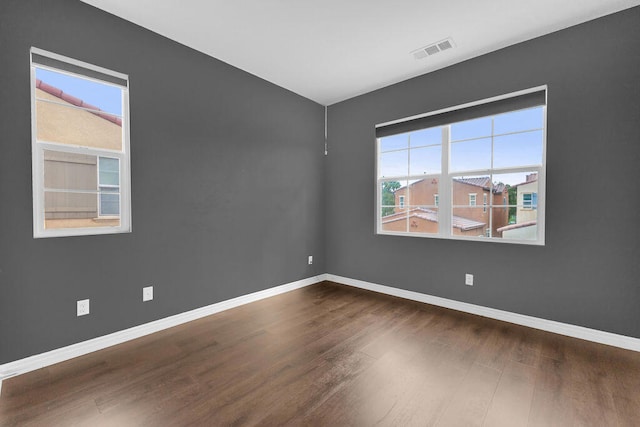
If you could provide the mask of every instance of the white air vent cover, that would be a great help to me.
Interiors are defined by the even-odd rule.
[[[436,54],[442,51],[450,49],[456,46],[453,41],[450,37],[448,38],[431,44],[411,52],[416,60],[422,59]]]

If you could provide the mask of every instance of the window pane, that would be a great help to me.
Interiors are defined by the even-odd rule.
[[[116,227],[120,226],[120,218],[104,220],[99,218],[98,213],[98,193],[45,192],[45,193],[45,204],[44,229],[70,229],[104,227]]]
[[[543,137],[542,131],[529,132],[500,136],[494,138],[494,167],[498,168],[537,165],[542,165]]]
[[[494,121],[494,134],[498,135],[513,132],[525,131],[535,129],[542,129],[544,121],[543,114],[543,106],[534,108],[507,113],[495,116]]]
[[[497,174],[493,176],[494,183],[504,183],[506,187],[506,191],[508,200],[508,214],[507,225],[522,224],[537,220],[538,186],[538,174],[534,171],[526,172],[510,174]]]
[[[510,222],[505,226],[497,228],[495,237],[505,239],[532,240],[537,240],[537,210],[531,211],[525,211],[527,217],[525,218],[522,214],[522,207],[518,206],[518,214],[519,220],[516,222]],[[497,211],[494,212],[494,216],[501,213]]]
[[[91,193],[55,192],[45,191],[45,203],[44,229],[70,229],[104,227],[120,227],[120,218],[103,219],[99,218],[98,211],[98,192]],[[119,194],[109,195],[118,198],[117,205],[119,211]],[[113,205],[109,208],[112,209]]]
[[[381,228],[383,231],[406,232],[408,227],[407,218],[407,211],[398,207],[385,209],[384,206],[381,211]]]
[[[99,166],[101,171],[114,172],[118,173],[119,171],[119,159],[115,158],[104,157],[100,157],[99,160]]]
[[[414,206],[435,207],[435,195],[439,193],[439,178],[426,178],[409,183],[408,189],[409,201],[409,205]]]
[[[483,212],[482,207],[454,207],[452,211],[452,234],[455,236],[480,237],[486,237],[489,226],[489,212]]]
[[[408,210],[408,231],[412,233],[424,233],[433,234],[439,232],[438,209],[434,207],[414,206]]]
[[[477,140],[451,143],[450,154],[450,164],[451,172],[458,172],[468,170],[490,169],[491,163],[491,137]]]
[[[111,192],[100,192],[100,215],[105,216],[118,216],[120,213],[120,194]]]
[[[498,187],[502,186],[504,188],[502,196],[502,205],[508,206],[508,210],[507,225],[517,223],[517,205],[522,206],[522,201],[518,202],[518,192],[520,188],[520,193],[528,188],[532,186],[537,188],[537,174],[534,170],[529,172],[525,172],[504,174],[493,174],[493,181],[494,187]],[[495,201],[494,206],[499,205]]]
[[[100,171],[100,185],[109,185],[118,186],[119,184],[119,174],[116,172],[110,172]]]
[[[120,185],[119,178],[119,159],[113,158],[99,157],[99,181],[100,185],[111,185],[118,186]]]
[[[490,117],[477,119],[451,124],[450,129],[450,140],[453,141],[463,140],[467,139],[487,137],[492,135],[492,118]]]
[[[433,145],[442,143],[442,127],[436,127],[417,131],[409,133],[410,141],[410,146],[413,148],[422,146]]]
[[[75,105],[82,100],[82,107],[94,110],[99,110],[113,114],[118,116],[122,116],[122,89],[112,85],[91,80],[72,75],[62,73],[36,67],[36,79],[45,83],[37,93],[37,98],[44,98],[40,95],[44,93],[54,94],[59,101],[65,98]],[[48,96],[43,99],[49,99]],[[69,98],[70,96],[76,99]]]
[[[97,185],[96,180],[97,172],[97,156],[62,152],[48,150],[44,150],[44,183],[45,189],[72,190],[97,191]]]
[[[408,148],[408,140],[409,142],[408,134],[397,134],[399,135],[394,135],[382,138],[380,138],[380,152],[384,152],[392,150],[404,149]]]
[[[122,124],[112,116],[98,114],[70,106],[38,100],[36,104],[36,125],[37,141],[42,142],[49,142],[103,149],[122,151],[123,147]]]
[[[389,177],[402,176],[406,177],[408,174],[408,150],[403,150],[401,151],[389,152],[380,154],[380,177]]]
[[[410,150],[410,158],[409,175],[438,174],[441,172],[442,156],[440,146],[431,146],[433,147],[416,148]]]
[[[400,202],[400,196],[407,196],[406,180],[400,181],[395,181],[386,181],[381,183],[379,188],[380,194],[380,201],[381,206],[386,207],[390,207],[399,206]],[[394,212],[392,208],[391,210],[385,210],[386,214]]]
[[[475,174],[470,176],[462,176],[454,177],[451,182],[452,200],[452,205],[457,206],[478,206],[482,208],[483,198],[483,194],[489,192],[490,188],[490,177],[487,175],[476,176]]]

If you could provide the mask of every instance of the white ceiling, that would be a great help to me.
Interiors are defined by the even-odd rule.
[[[290,90],[324,105],[330,104],[463,61],[482,54],[640,4],[638,0],[382,0],[81,0]],[[420,60],[413,59],[412,51],[451,36],[457,47]]]

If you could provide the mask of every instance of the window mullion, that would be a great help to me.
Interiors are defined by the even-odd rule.
[[[451,232],[452,198],[449,172],[450,134],[450,126],[446,125],[447,126],[442,126],[441,173],[440,183],[438,192],[439,196],[438,221],[439,221],[439,235],[442,237],[450,237],[452,233]]]

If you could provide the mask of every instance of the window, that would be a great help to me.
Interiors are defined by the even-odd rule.
[[[539,87],[376,126],[377,168],[377,222],[376,233],[383,234],[533,244],[544,245],[544,187],[546,167],[546,87]],[[482,206],[478,205],[477,195],[482,193]]]
[[[537,207],[537,193],[523,193],[523,197],[522,204],[523,209],[536,209]]]
[[[120,216],[120,206],[118,194],[120,193],[120,181],[119,176],[120,167],[118,158],[99,157],[98,173],[99,179],[99,216]]]
[[[31,48],[32,154],[33,174],[34,238],[128,232],[131,226],[130,211],[129,135],[128,116],[128,76],[35,48]]]

